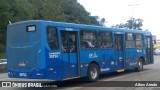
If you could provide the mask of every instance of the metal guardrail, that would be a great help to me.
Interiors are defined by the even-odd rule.
[[[6,59],[0,59],[0,64],[7,64]]]
[[[1,60],[8,60],[6,59],[0,59]]]
[[[0,59],[0,64],[2,62],[6,62],[7,59]]]
[[[7,62],[1,62],[0,64],[7,64]]]
[[[0,62],[6,61],[8,59],[0,59]]]

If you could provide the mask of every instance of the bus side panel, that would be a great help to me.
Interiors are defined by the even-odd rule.
[[[45,52],[46,62],[46,68],[47,78],[57,80],[62,80],[62,63],[61,54],[57,52],[57,53],[50,51],[46,48],[45,50],[46,54]]]
[[[117,70],[117,62],[116,57],[114,53],[114,49],[104,49],[106,50],[102,50],[98,51],[101,53],[103,59],[101,59],[103,60],[99,62],[101,63],[100,66],[100,73],[104,73],[113,72]]]
[[[51,48],[49,46],[47,38],[47,34],[46,32],[47,26],[51,26],[46,23],[42,24],[44,25],[43,30],[44,28],[43,33],[43,38],[44,44],[43,42],[45,49],[44,47],[45,54],[45,58],[44,62],[46,63],[46,67],[45,71],[46,73],[46,78],[56,80],[62,80],[63,78],[62,73],[63,75],[62,67],[63,69],[62,64],[62,58],[61,54],[60,49],[55,51],[56,50],[51,50]],[[58,38],[59,40],[61,39],[59,38]],[[59,43],[58,43],[59,45],[61,44]],[[59,47],[61,47],[60,45]],[[59,32],[58,33],[59,35]]]
[[[137,50],[134,48],[126,48],[126,69],[132,69],[136,67],[138,63],[137,60],[138,62],[137,58],[138,58],[137,54]]]
[[[99,53],[98,55],[97,50],[91,50],[85,49],[87,50],[81,50],[80,53],[80,60],[81,74],[82,78],[83,76],[87,76],[87,70],[90,62],[94,61],[98,61],[98,59]]]
[[[100,62],[104,61],[103,58],[103,54],[101,53],[104,53],[99,50],[82,50],[80,51],[80,55],[81,69],[81,76],[87,76],[87,72],[89,64],[94,61],[95,62],[97,62],[99,67],[101,68],[102,64],[101,66],[102,63]]]
[[[113,72],[117,70],[117,62],[115,57],[114,52],[111,48],[110,50],[81,50],[80,56],[81,58],[80,57],[81,62],[80,60],[81,64],[81,76],[87,76],[87,71],[89,64],[93,61],[97,62],[100,70],[100,74],[101,73]]]

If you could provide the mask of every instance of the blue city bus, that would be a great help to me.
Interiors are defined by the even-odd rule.
[[[153,56],[153,49],[152,36],[149,31],[135,30],[114,28],[110,28],[106,27],[89,25],[69,23],[48,21],[42,20],[29,20],[15,23],[8,25],[7,30],[7,60],[8,76],[11,78],[18,78],[41,79],[49,79],[58,81],[72,79],[82,77],[88,77],[88,80],[92,81],[96,81],[99,77],[100,74],[112,72],[122,72],[126,70],[131,69],[138,71],[143,71],[143,65],[152,64],[154,63]]]

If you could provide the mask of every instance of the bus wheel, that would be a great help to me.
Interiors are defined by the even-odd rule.
[[[143,61],[144,60],[140,59],[138,61],[138,68],[137,66],[136,71],[140,72],[141,71],[143,70]]]
[[[91,81],[96,81],[99,77],[99,67],[95,64],[93,63],[89,65],[88,70],[88,74],[87,72],[88,76],[88,80]]]

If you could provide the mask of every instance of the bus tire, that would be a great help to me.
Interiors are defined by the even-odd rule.
[[[138,61],[138,67],[136,67],[136,71],[140,72],[141,71],[143,70],[143,60],[140,58]]]
[[[99,76],[99,68],[95,63],[91,63],[88,68],[87,77],[88,75],[88,80],[90,81],[94,81],[98,80]]]

